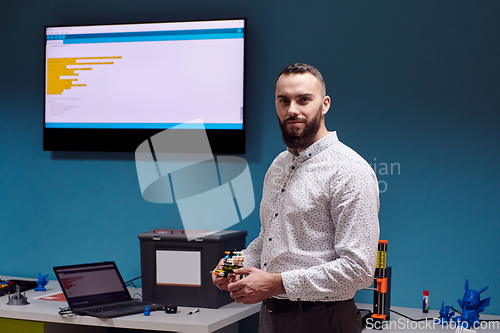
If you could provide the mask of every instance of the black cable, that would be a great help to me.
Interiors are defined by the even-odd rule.
[[[136,295],[140,297],[139,301],[140,300],[142,300],[142,295],[138,293],[135,293],[132,297],[134,300]]]
[[[136,288],[137,288],[133,282],[134,281],[139,279],[143,276],[138,276],[140,277],[137,277],[133,279],[126,282],[125,283],[126,287],[127,286],[130,284],[132,284],[133,287]]]
[[[417,319],[411,318],[394,310],[391,309],[390,311],[395,313],[410,320],[417,322],[420,321],[431,320],[435,320],[439,318],[425,318]]]

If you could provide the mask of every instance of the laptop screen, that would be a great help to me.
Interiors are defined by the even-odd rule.
[[[130,300],[130,296],[114,262],[104,262],[102,263],[77,265],[54,267],[54,271],[69,304],[72,309],[74,307],[79,308]]]

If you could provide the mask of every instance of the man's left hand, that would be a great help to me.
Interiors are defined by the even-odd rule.
[[[282,282],[281,274],[277,273],[268,273],[253,267],[248,267],[235,270],[232,272],[238,275],[248,275],[245,278],[228,284],[227,288],[230,292],[230,296],[238,303],[253,304],[260,302],[272,296],[286,293],[285,289]]]

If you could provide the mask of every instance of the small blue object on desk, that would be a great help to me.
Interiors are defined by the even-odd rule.
[[[450,313],[450,308],[451,310],[452,306],[446,306],[445,307],[444,302],[442,302],[442,306],[440,311],[439,312],[439,317],[435,322],[435,323],[444,325],[444,326],[448,325],[449,321],[452,319],[455,314],[455,311],[451,311]]]
[[[46,291],[46,290],[45,286],[47,285],[49,281],[47,277],[48,277],[48,274],[44,276],[41,275],[41,272],[39,272],[39,276],[37,281],[37,287],[34,288],[35,291]]]

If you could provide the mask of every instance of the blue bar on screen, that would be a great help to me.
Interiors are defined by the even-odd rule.
[[[134,36],[112,37],[101,37],[93,38],[89,37],[83,38],[69,38],[63,39],[63,44],[71,44],[94,43],[108,43],[131,42],[140,42],[163,41],[193,40],[218,39],[234,39],[243,38],[243,33],[223,33],[221,34],[205,34],[183,35],[168,35],[164,36],[160,35],[156,36]]]
[[[127,37],[150,36],[156,36],[179,35],[189,35],[212,34],[237,33],[242,33],[244,28],[222,28],[220,29],[208,29],[186,30],[174,30],[152,31],[118,32],[98,33],[76,34],[71,34],[59,36],[59,39],[88,38],[98,38],[121,37]],[[58,35],[52,35],[57,39]]]

